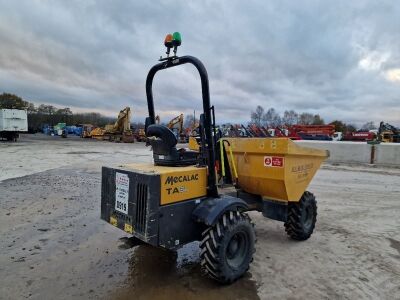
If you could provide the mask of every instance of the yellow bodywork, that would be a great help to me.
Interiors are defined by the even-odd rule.
[[[105,132],[109,132],[113,130],[114,126],[115,125],[109,124],[105,125],[105,129],[104,127]]]
[[[390,143],[394,142],[393,141],[393,132],[391,131],[384,131],[380,134],[380,138],[381,142]]]
[[[266,199],[286,202],[291,201],[298,202],[321,164],[329,155],[329,151],[299,146],[291,140],[286,138],[224,138],[224,145],[229,155],[227,155],[231,174],[237,175],[237,185],[245,192],[261,196]],[[207,168],[194,166],[178,167],[155,166],[151,164],[135,164],[120,166],[126,169],[133,170],[140,174],[159,176],[161,192],[160,199],[160,205],[164,205],[206,196],[207,190]]]
[[[200,146],[196,138],[197,137],[190,136],[189,139],[189,143],[188,148],[191,150],[195,151],[199,151],[200,147]]]
[[[260,195],[265,198],[280,201],[299,201],[299,200],[323,161],[329,156],[329,152],[325,150],[316,149],[299,146],[291,140],[286,138],[227,138],[223,140],[229,141],[230,146],[225,142],[226,150],[230,147],[233,153],[233,158],[238,174],[238,184],[240,188],[249,193]],[[233,174],[233,165],[230,160],[231,174]]]
[[[161,188],[160,204],[163,205],[182,201],[206,196],[207,190],[207,171],[206,167],[198,167],[194,166],[178,167],[155,166],[152,164],[138,164],[129,164],[121,166],[122,168],[133,170],[138,173],[149,175],[159,175]]]
[[[94,129],[90,132],[90,136],[93,138],[97,138],[97,139],[101,138],[102,139],[106,131],[103,129],[99,127],[98,127]]]

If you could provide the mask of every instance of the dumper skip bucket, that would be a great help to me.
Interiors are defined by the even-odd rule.
[[[233,156],[233,160],[237,170],[238,182],[239,187],[246,192],[253,194],[260,195],[266,199],[281,201],[299,201],[321,164],[329,155],[329,151],[299,146],[291,140],[287,138],[225,138],[229,143],[225,142],[225,147],[232,150]],[[230,161],[230,167],[233,175],[233,165]]]

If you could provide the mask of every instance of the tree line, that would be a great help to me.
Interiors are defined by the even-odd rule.
[[[27,110],[28,116],[28,122],[29,130],[34,132],[36,131],[40,131],[44,125],[54,126],[58,123],[65,123],[69,125],[92,124],[99,127],[115,122],[116,118],[111,118],[95,112],[83,113],[73,113],[69,107],[62,108],[58,108],[52,105],[42,104],[35,106],[34,104],[24,100],[20,97],[16,95],[7,93],[0,94],[0,109],[22,109]]]
[[[0,109],[4,108],[9,109],[23,109],[28,111],[28,123],[30,131],[40,131],[43,125],[55,126],[58,123],[66,123],[70,125],[90,124],[101,127],[115,122],[116,118],[108,117],[96,112],[80,113],[73,113],[70,108],[66,107],[62,108],[58,108],[52,105],[42,104],[36,106],[16,95],[8,93],[4,93],[0,95]],[[293,110],[285,110],[282,116],[273,108],[269,108],[266,112],[262,106],[257,106],[255,110],[251,112],[251,119],[250,123],[254,124],[258,126],[275,127],[291,126],[296,124],[307,125],[324,125],[326,121],[318,114],[313,114],[305,112],[299,113]],[[353,132],[357,130],[355,124],[348,124],[340,120],[336,120],[328,124],[335,125],[335,131],[348,132]],[[366,122],[359,130],[369,130],[377,128],[373,122]],[[194,119],[193,115],[187,115],[185,119],[185,127],[189,127],[193,125]],[[143,123],[132,123],[133,127],[143,127]]]
[[[325,125],[324,119],[318,114],[313,114],[305,112],[299,113],[293,110],[285,110],[282,116],[273,108],[269,108],[266,112],[262,106],[257,106],[255,110],[251,112],[251,119],[250,123],[257,126],[276,127],[282,127],[296,125]],[[334,125],[336,131],[345,132],[352,132],[357,131],[358,128],[353,124],[348,124],[340,120],[335,120],[331,122],[330,121],[329,125]],[[365,131],[371,130],[377,128],[373,122],[367,122],[362,126],[358,129]]]
[[[293,110],[285,110],[282,116],[273,108],[269,108],[266,112],[262,106],[257,106],[255,111],[251,112],[251,123],[259,126],[276,127],[285,126],[289,126],[297,124],[308,125],[324,125],[325,123],[319,114],[314,115],[306,112],[298,113]]]

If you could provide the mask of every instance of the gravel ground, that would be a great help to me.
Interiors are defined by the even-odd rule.
[[[316,231],[307,242],[295,242],[288,239],[281,223],[267,219],[255,212],[249,213],[255,223],[258,240],[254,262],[245,277],[230,286],[220,286],[202,275],[199,269],[199,251],[196,243],[189,244],[176,254],[145,246],[131,247],[126,234],[100,220],[100,166],[130,162],[151,161],[151,152],[142,144],[117,144],[70,137],[66,139],[36,135],[22,137],[18,143],[0,142],[0,280],[0,299],[172,299],[400,299],[400,169],[388,169],[363,166],[325,165],[317,174],[309,188],[317,197],[319,209]]]

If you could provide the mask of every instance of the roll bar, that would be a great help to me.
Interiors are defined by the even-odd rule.
[[[206,68],[200,60],[192,56],[185,56],[179,57],[175,56],[167,59],[153,66],[148,73],[146,81],[146,91],[149,117],[149,121],[145,123],[148,125],[155,124],[155,115],[152,88],[153,80],[155,75],[158,71],[184,64],[189,63],[195,66],[199,73],[201,81],[203,105],[204,121],[204,128],[206,139],[205,143],[206,147],[206,152],[208,171],[208,196],[216,197],[218,196],[218,192],[216,184],[215,157],[215,147],[213,139],[211,123],[211,112],[208,76]]]

